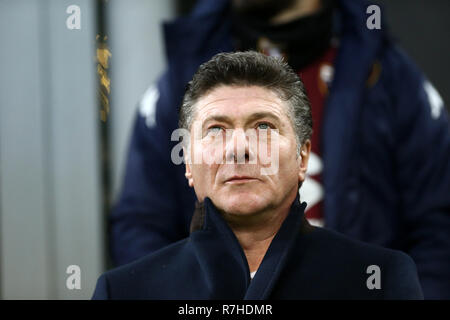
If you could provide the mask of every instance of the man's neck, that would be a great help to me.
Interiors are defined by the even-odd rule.
[[[253,238],[253,235],[244,233],[235,233],[242,247],[248,263],[250,272],[257,271],[275,235],[277,231],[268,233],[265,237],[258,239]]]
[[[245,254],[249,266],[250,272],[256,271],[259,267],[272,241],[288,214],[291,206],[296,196],[297,189],[284,200],[282,206],[265,210],[249,217],[245,216],[238,217],[230,215],[225,215],[224,217],[230,227],[238,240]]]

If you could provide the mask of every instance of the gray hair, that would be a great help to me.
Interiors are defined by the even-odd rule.
[[[217,54],[210,60],[201,65],[187,86],[179,114],[179,127],[190,130],[195,116],[195,103],[202,97],[221,85],[240,86],[259,86],[271,90],[277,94],[280,99],[287,102],[287,114],[291,121],[292,126],[296,134],[298,152],[301,146],[306,140],[311,138],[312,132],[312,119],[310,103],[301,80],[288,64],[279,58],[272,57],[253,51],[224,53]]]

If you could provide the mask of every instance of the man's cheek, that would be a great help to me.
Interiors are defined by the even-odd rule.
[[[211,168],[215,165],[223,163],[223,149],[218,146],[210,146],[212,147],[205,148],[203,149],[202,156],[203,163]]]
[[[260,171],[261,175],[276,175],[279,169],[280,155],[280,147],[284,142],[280,137],[278,130],[270,130],[270,136],[262,135],[260,136],[258,148],[258,155],[262,166]]]
[[[215,164],[206,164],[203,162],[204,163],[195,165],[196,178],[196,183],[201,184],[202,188],[206,189],[207,190],[211,189],[215,182],[215,179],[217,171],[217,165]]]
[[[201,158],[202,164],[208,164],[206,165],[216,164],[220,164],[224,163],[224,135],[220,134],[211,134],[199,141],[199,148],[201,148],[201,153],[199,150],[198,154],[202,153],[201,154]]]

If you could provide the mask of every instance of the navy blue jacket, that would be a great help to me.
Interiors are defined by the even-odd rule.
[[[440,97],[420,71],[387,35],[384,21],[381,30],[369,30],[366,26],[366,3],[353,0],[340,0],[336,18],[338,22],[340,43],[335,61],[335,73],[325,107],[321,146],[324,167],[323,174],[325,227],[336,230],[353,238],[406,252],[415,260],[426,298],[450,298],[450,129],[448,115]],[[168,69],[143,98],[134,124],[122,191],[111,216],[111,243],[113,260],[118,264],[124,264],[187,237],[196,199],[184,176],[184,166],[172,164],[170,151],[179,141],[171,141],[171,132],[177,128],[178,110],[186,85],[200,64],[208,60],[217,52],[232,51],[231,26],[227,0],[202,1],[191,15],[164,26]],[[380,77],[374,82],[366,81],[375,63]]]
[[[272,242],[254,278],[250,280],[249,268],[243,251],[236,237],[209,198],[197,209],[202,210],[203,225],[188,237],[136,261],[103,274],[98,281],[93,299],[247,299],[253,300],[266,299],[423,299],[415,265],[411,258],[401,252],[371,245],[345,237],[333,231],[310,226],[303,214],[307,203],[300,204],[297,196],[288,215]],[[374,265],[379,271],[372,271]]]

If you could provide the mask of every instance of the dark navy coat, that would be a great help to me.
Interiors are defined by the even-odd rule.
[[[419,276],[426,298],[450,298],[450,130],[448,114],[438,94],[419,70],[388,36],[384,21],[381,30],[369,30],[366,26],[366,2],[351,0],[340,0],[336,18],[340,42],[335,63],[335,73],[325,107],[321,146],[324,167],[323,174],[325,226],[356,239],[403,251],[412,257],[418,268]],[[143,98],[133,129],[122,191],[111,216],[111,243],[113,260],[118,264],[124,264],[187,237],[196,199],[184,176],[184,166],[172,164],[170,151],[179,141],[171,141],[171,132],[177,128],[178,110],[186,85],[200,64],[208,60],[216,53],[232,50],[228,0],[202,1],[191,15],[164,26],[168,68],[156,84]],[[378,66],[379,75],[376,81],[367,81],[374,64]]]
[[[348,238],[335,232],[310,226],[303,214],[307,203],[300,204],[297,196],[288,215],[272,242],[254,278],[250,279],[249,269],[245,255],[236,237],[209,198],[205,199],[204,205],[197,209],[202,210],[203,225],[186,239],[177,242],[136,261],[103,274],[98,281],[93,299],[248,299],[252,300],[267,299],[422,299],[423,295],[419,282],[415,265],[411,258],[404,253],[368,244]],[[373,265],[380,269],[372,272]],[[379,280],[373,280],[376,275]]]

